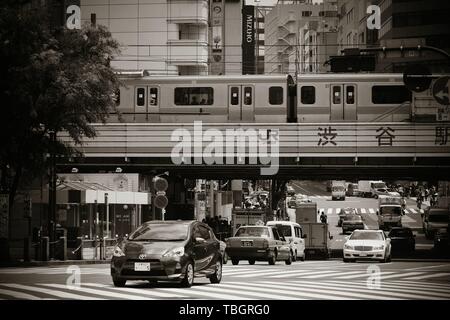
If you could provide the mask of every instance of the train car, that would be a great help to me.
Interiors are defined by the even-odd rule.
[[[298,122],[338,122],[342,121],[357,122],[369,122],[378,120],[403,121],[411,118],[412,93],[404,86],[402,74],[356,74],[302,74],[297,77],[297,114]],[[385,115],[386,119],[380,119]]]
[[[118,98],[118,108],[125,122],[137,122],[170,123],[191,122],[195,120],[200,120],[211,123],[238,122],[287,122],[288,111],[293,109],[289,105],[289,87],[293,86],[294,82],[291,76],[244,76],[171,76],[165,77],[147,76],[123,79],[125,86],[121,88]],[[112,117],[111,121],[117,121],[117,117]]]
[[[188,123],[198,119],[208,123],[246,122],[267,123],[285,123],[289,122],[312,123],[344,122],[403,121],[411,120],[414,112],[422,107],[434,112],[435,104],[429,92],[414,95],[404,86],[402,74],[336,74],[300,74],[295,80],[289,75],[181,76],[141,76],[123,78],[124,86],[117,97],[118,107],[124,122],[175,123]],[[116,116],[111,116],[109,122],[120,121]]]

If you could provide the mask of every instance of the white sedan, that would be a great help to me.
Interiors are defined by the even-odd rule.
[[[367,259],[374,260],[378,260],[382,262],[389,262],[391,259],[391,242],[390,238],[387,238],[382,230],[355,230],[348,238],[344,245],[343,254],[343,261],[346,262]]]

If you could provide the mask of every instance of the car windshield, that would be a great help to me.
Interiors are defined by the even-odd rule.
[[[352,209],[350,208],[346,208],[340,212],[342,213],[340,214],[353,214],[356,212]]]
[[[392,237],[408,237],[412,236],[412,234],[411,230],[397,229],[399,230],[394,229],[390,231],[389,236]]]
[[[385,189],[386,187],[387,186],[383,183],[374,183],[372,184],[373,188],[380,189]]]
[[[352,240],[383,240],[383,238],[380,232],[367,232],[355,231],[350,237],[349,239]]]
[[[235,237],[269,237],[269,232],[267,228],[265,227],[242,227],[237,230]]]
[[[291,229],[291,227],[287,225],[277,225],[278,232],[282,235],[286,237],[288,237],[292,236]]]
[[[346,215],[344,218],[345,220],[350,221],[362,221],[361,216],[357,215],[353,215],[353,214],[351,215]]]
[[[186,240],[188,236],[188,224],[145,224],[137,229],[130,235],[129,240],[134,241],[179,241]]]
[[[333,188],[332,186],[332,191],[337,191],[335,192],[343,191],[346,189],[342,186],[334,186]]]
[[[447,214],[430,214],[428,220],[431,222],[449,222],[449,215]]]
[[[386,207],[384,207],[380,208],[380,214],[383,215],[401,215],[401,209],[400,207],[392,206],[393,207],[388,206]]]

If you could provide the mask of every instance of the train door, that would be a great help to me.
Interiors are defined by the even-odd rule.
[[[352,84],[331,84],[330,111],[330,121],[338,121],[349,120],[347,121],[357,120],[356,107],[356,85]]]
[[[231,85],[228,89],[228,119],[232,121],[245,121],[254,122],[254,87],[251,85]]]
[[[160,106],[161,94],[160,87],[156,86],[152,86],[148,87],[148,116],[147,120],[150,122],[160,122]]]

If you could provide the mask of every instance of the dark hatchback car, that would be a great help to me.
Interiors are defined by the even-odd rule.
[[[207,276],[211,283],[220,283],[222,276],[222,260],[219,242],[209,226],[197,221],[151,221],[145,223],[135,230],[131,235],[116,246],[111,263],[111,275],[115,286],[123,287],[127,280],[146,280],[150,282],[163,281],[172,281],[180,283],[183,287],[190,287],[194,281],[194,277]]]
[[[391,240],[392,251],[398,253],[407,253],[405,252],[412,253],[415,249],[415,236],[410,228],[402,227],[393,227],[389,232],[388,236]]]

